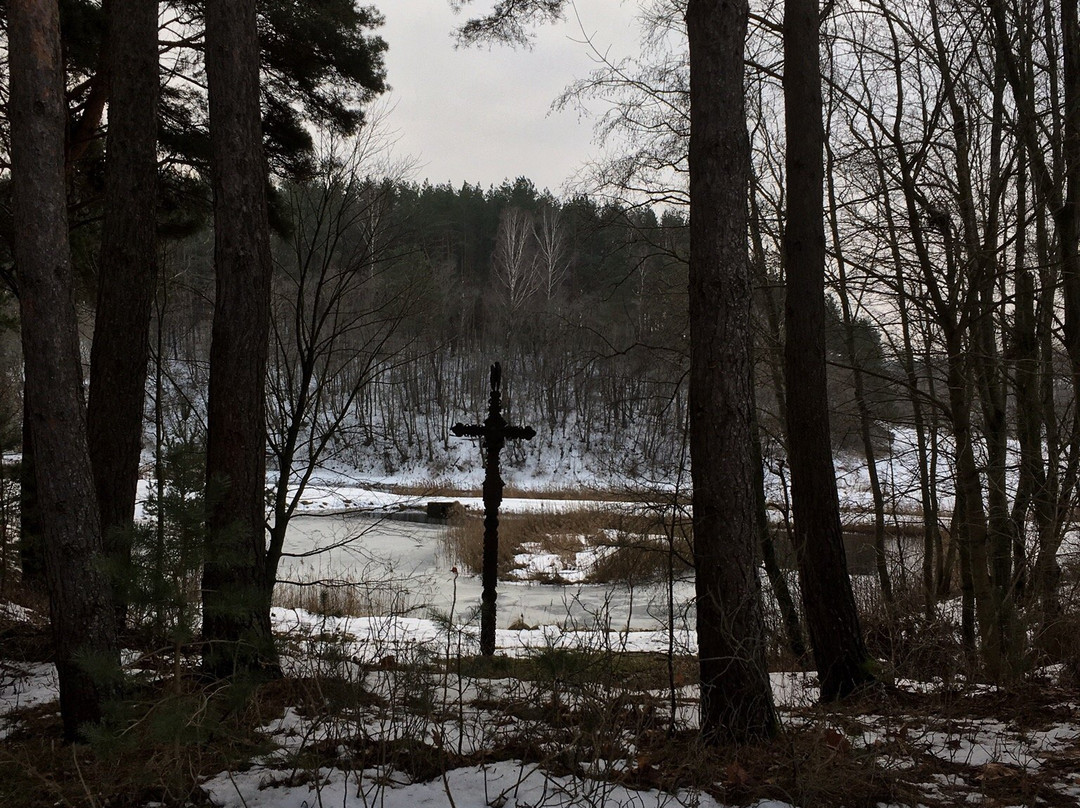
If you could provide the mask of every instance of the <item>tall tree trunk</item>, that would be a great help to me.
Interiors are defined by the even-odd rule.
[[[116,569],[126,571],[130,564],[130,549],[141,446],[151,307],[157,274],[156,197],[157,102],[159,94],[157,4],[143,0],[108,0],[106,7],[108,30],[106,42],[110,95],[103,226],[97,313],[91,359],[88,411],[88,435],[105,549]],[[116,588],[118,629],[124,629],[127,603],[121,592],[125,577]]]
[[[1045,485],[1036,492],[1036,511],[1042,513],[1035,564],[1033,570],[1032,594],[1040,599],[1044,622],[1055,622],[1060,616],[1060,601],[1058,595],[1061,569],[1057,556],[1064,532],[1064,516],[1071,507],[1071,495],[1062,492],[1060,468],[1057,460],[1063,453],[1062,442],[1059,437],[1060,421],[1057,410],[1054,358],[1055,354],[1055,338],[1057,275],[1053,261],[1055,257],[1045,220],[1041,217],[1036,220],[1036,248],[1040,290],[1037,295],[1035,328],[1039,349],[1039,390],[1046,455],[1051,461],[1045,464]],[[1041,196],[1036,188],[1036,207]]]
[[[1017,436],[1020,447],[1019,479],[1010,517],[1013,524],[1014,548],[1014,575],[1018,595],[1026,596],[1027,554],[1026,541],[1029,510],[1033,513],[1038,535],[1042,536],[1052,521],[1052,509],[1045,508],[1046,472],[1043,463],[1042,429],[1044,421],[1040,395],[1040,359],[1036,324],[1034,280],[1027,266],[1027,166],[1022,145],[1019,150],[1017,173],[1015,251],[1013,282],[1015,293],[1014,317],[1011,343],[1012,385],[1016,399]]]
[[[222,677],[237,673],[277,673],[277,665],[269,614],[273,580],[267,580],[265,560],[265,375],[268,350],[271,270],[266,191],[267,173],[262,144],[259,84],[259,54],[254,0],[208,0],[206,7],[206,59],[210,106],[211,158],[214,197],[216,296],[210,357],[207,464],[208,546],[203,578],[204,667],[211,676]]]
[[[64,736],[74,740],[83,724],[100,721],[102,703],[112,683],[104,672],[119,665],[109,582],[100,565],[101,537],[87,442],[78,337],[70,264],[64,167],[65,108],[58,11],[56,0],[14,0],[9,5],[11,154],[14,201],[15,262],[19,274],[22,339],[37,483],[45,540],[45,561]]]
[[[759,427],[756,416],[752,425],[753,439],[757,461],[755,468],[755,491],[757,502],[757,530],[762,559],[781,617],[789,649],[795,658],[801,662],[805,661],[807,651],[803,637],[800,618],[786,578],[777,558],[775,544],[768,518],[764,486],[764,460],[762,452]]]
[[[940,25],[937,0],[930,0],[929,11],[943,94],[950,114],[956,184],[955,203],[961,220],[957,239],[948,220],[942,224],[949,278],[956,279],[954,293],[958,302],[958,328],[947,330],[951,414],[957,443],[957,486],[967,486],[964,532],[969,548],[983,651],[991,675],[996,677],[1010,674],[1019,644],[1012,604],[1012,539],[1005,480],[1006,448],[1005,402],[991,300],[999,269],[996,256],[997,228],[1002,193],[1001,150],[1005,80],[999,53],[996,61],[993,88],[993,108],[989,129],[989,163],[985,171],[989,187],[984,207],[985,236],[980,231],[972,169],[972,147],[968,117],[951,63],[952,52],[945,44]],[[986,482],[986,510],[972,451],[976,435],[970,422],[974,396],[964,388],[968,374],[973,372],[983,416],[982,433],[987,455],[983,470]],[[966,330],[969,357],[961,359]],[[962,291],[962,277],[968,278],[967,288]]]
[[[883,191],[882,198],[893,264],[896,304],[900,322],[901,340],[900,362],[903,368],[912,414],[912,425],[915,431],[919,486],[923,533],[922,578],[924,601],[924,613],[928,621],[934,618],[937,595],[935,582],[935,554],[940,551],[941,541],[936,501],[933,491],[935,483],[930,472],[929,449],[924,412],[923,394],[916,369],[906,280],[903,269],[904,260],[900,250],[901,243],[896,220],[889,193]],[[884,165],[878,160],[877,171],[881,189],[887,188]],[[902,117],[899,113],[895,118],[897,128]],[[900,137],[898,129],[894,131],[894,138]]]
[[[750,241],[752,249],[753,266],[756,276],[757,298],[761,312],[765,315],[764,358],[767,364],[777,406],[777,416],[780,424],[786,424],[787,412],[783,376],[783,342],[779,307],[773,286],[776,282],[768,276],[765,253],[761,231],[762,215],[758,204],[756,191],[752,188],[750,195]]]
[[[890,616],[895,616],[896,607],[885,546],[885,505],[883,491],[877,468],[876,454],[872,438],[872,420],[866,393],[861,357],[856,346],[854,317],[852,313],[847,280],[847,267],[840,235],[835,186],[833,175],[835,164],[833,153],[826,140],[826,169],[830,227],[837,270],[845,346],[853,380],[853,391],[859,416],[860,436],[866,461],[874,511],[874,543],[876,567],[883,601]]]
[[[19,497],[20,515],[20,561],[23,584],[44,591],[46,586],[44,537],[37,488],[29,394],[24,381],[22,437],[22,457],[20,465],[20,493]]]
[[[771,736],[778,729],[765,660],[765,643],[756,547],[755,455],[752,440],[753,406],[750,324],[751,281],[747,247],[747,193],[749,189],[750,148],[746,125],[743,92],[745,39],[749,12],[746,0],[689,0],[686,15],[690,52],[691,131],[689,160],[691,205],[689,306],[691,339],[689,404],[698,633],[703,735],[710,742],[753,740]]]
[[[800,570],[805,612],[824,701],[834,700],[873,680],[847,571],[829,429],[824,338],[824,292],[825,246],[823,196],[823,134],[821,80],[819,60],[819,14],[817,0],[787,0],[785,5],[783,89],[785,98],[787,213],[783,244],[786,264],[785,347],[785,383],[788,399],[787,436],[795,526],[795,541]]]

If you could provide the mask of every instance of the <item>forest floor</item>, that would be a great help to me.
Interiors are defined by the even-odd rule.
[[[1080,672],[1060,665],[1034,672],[1011,688],[953,681],[896,681],[834,706],[818,705],[813,673],[777,670],[771,675],[781,728],[774,741],[735,748],[706,749],[698,741],[693,657],[613,646],[597,632],[501,632],[499,654],[491,661],[476,657],[472,631],[415,618],[338,618],[279,608],[275,614],[286,678],[245,692],[243,708],[184,673],[178,678],[168,653],[126,654],[131,696],[125,722],[84,746],[65,748],[60,745],[55,669],[46,661],[7,659],[0,663],[0,800],[6,806],[66,805],[121,806],[203,805],[274,808],[331,806],[539,808],[543,806],[893,806],[1074,806],[1080,803]],[[0,608],[5,657],[35,645],[26,639],[45,628],[41,614],[12,603]]]

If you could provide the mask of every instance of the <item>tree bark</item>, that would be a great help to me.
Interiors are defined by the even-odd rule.
[[[787,140],[786,173],[788,204],[784,240],[787,292],[785,310],[785,378],[787,394],[787,433],[795,528],[795,547],[799,563],[805,612],[820,681],[822,700],[829,701],[846,696],[860,686],[873,681],[847,571],[829,429],[824,338],[824,288],[825,246],[823,197],[823,154],[824,144],[819,46],[819,16],[817,0],[786,0],[784,26],[785,68],[783,78]]]
[[[91,358],[88,412],[88,434],[105,551],[118,571],[130,568],[130,541],[137,489],[148,356],[150,317],[158,264],[156,231],[157,107],[159,92],[157,3],[144,0],[109,0],[106,7],[108,29],[106,61],[110,95],[103,226],[97,312]],[[118,629],[123,630],[126,616],[126,600],[119,591],[126,576],[121,576],[116,605]]]
[[[21,580],[24,585],[44,591],[46,587],[44,537],[37,488],[29,396],[24,380],[22,438],[22,457],[20,465],[20,552]]]
[[[206,5],[206,59],[210,106],[211,164],[214,197],[216,296],[210,357],[207,464],[208,545],[203,578],[204,667],[209,675],[220,678],[233,674],[276,674],[278,670],[269,615],[273,581],[266,580],[265,507],[265,374],[268,350],[271,266],[266,193],[267,172],[262,145],[259,85],[259,57],[254,0],[209,0]]]
[[[100,566],[101,537],[87,442],[79,347],[68,241],[64,157],[65,108],[58,11],[56,0],[15,0],[9,4],[11,153],[14,190],[15,259],[19,275],[22,337],[37,483],[45,540],[45,562],[64,734],[74,740],[83,725],[100,721],[102,703],[111,688],[110,672],[119,666],[108,579]]]
[[[689,395],[690,445],[692,464],[694,545],[703,736],[710,742],[756,740],[774,735],[777,725],[766,664],[756,545],[755,455],[752,438],[754,400],[751,382],[750,308],[752,287],[747,246],[747,195],[749,188],[750,151],[743,96],[744,52],[748,15],[746,0],[689,0],[686,16],[690,50],[691,129],[689,158],[691,211],[689,304],[691,343]]]

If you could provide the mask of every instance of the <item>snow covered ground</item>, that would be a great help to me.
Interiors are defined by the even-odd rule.
[[[55,666],[50,663],[23,663],[0,660],[0,740],[6,738],[18,722],[12,716],[22,710],[42,704],[48,704],[58,699],[58,683]],[[4,604],[5,608],[10,608],[11,604]]]
[[[473,634],[449,623],[405,617],[333,618],[278,608],[273,614],[287,672],[303,681],[343,680],[357,684],[364,697],[345,707],[317,701],[287,706],[260,728],[269,749],[239,769],[212,774],[200,783],[210,804],[224,808],[294,808],[324,806],[556,808],[575,806],[688,806],[720,808],[725,790],[740,787],[753,769],[753,756],[717,771],[715,784],[670,788],[649,785],[648,729],[640,736],[630,727],[614,733],[603,754],[584,739],[585,716],[634,693],[608,684],[596,686],[455,674],[456,660],[475,651]],[[869,767],[884,777],[897,778],[916,799],[904,805],[1080,805],[1080,706],[1075,693],[1042,683],[1038,692],[1048,699],[1017,709],[1014,703],[1029,696],[980,685],[943,695],[942,685],[900,681],[895,694],[830,711],[815,704],[814,675],[801,672],[773,672],[773,690],[789,740],[778,745],[809,743],[840,772]],[[499,654],[556,658],[555,652],[664,651],[664,639],[644,632],[563,631],[550,628],[498,633]],[[52,665],[0,662],[0,740],[17,739],[27,710],[55,703],[58,692]],[[678,682],[675,725],[692,731],[698,723],[695,687]],[[582,716],[568,725],[549,724],[553,698]],[[664,710],[666,691],[635,691]],[[799,802],[763,800],[755,808],[786,808]],[[529,757],[511,752],[518,747],[533,749]]]

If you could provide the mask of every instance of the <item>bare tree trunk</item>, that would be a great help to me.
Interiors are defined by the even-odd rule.
[[[268,350],[271,264],[266,195],[267,174],[262,145],[259,84],[259,53],[254,0],[209,0],[206,5],[206,59],[209,90],[215,223],[215,267],[217,282],[210,362],[207,463],[208,547],[203,578],[204,667],[210,675],[221,678],[236,673],[278,673],[269,613],[273,581],[266,580],[265,475],[265,376]]]
[[[1029,511],[1033,512],[1039,536],[1043,534],[1052,520],[1052,514],[1044,508],[1046,484],[1042,440],[1043,412],[1040,397],[1040,376],[1039,345],[1036,328],[1034,280],[1026,265],[1027,251],[1027,162],[1021,145],[1018,158],[1015,245],[1013,276],[1015,299],[1010,357],[1016,402],[1017,435],[1020,446],[1019,480],[1010,516],[1014,538],[1014,563],[1013,572],[1017,593],[1023,598],[1027,593],[1027,559],[1026,538]]]
[[[758,306],[765,316],[765,333],[758,336],[765,343],[761,351],[768,369],[777,404],[779,423],[786,423],[786,406],[783,382],[782,336],[779,323],[780,318],[768,275],[761,225],[761,215],[751,169],[750,212],[749,223],[752,267]],[[775,544],[768,518],[764,486],[764,456],[758,410],[756,405],[752,427],[756,458],[755,483],[757,498],[758,539],[766,572],[780,611],[789,648],[797,660],[805,660],[807,653],[800,617],[785,576],[777,561]]]
[[[767,270],[764,246],[761,231],[761,214],[757,199],[757,193],[752,190],[750,197],[751,214],[750,223],[750,240],[752,248],[753,264],[756,273],[757,297],[759,307],[765,316],[764,357],[767,364],[777,406],[777,416],[780,424],[786,424],[787,417],[786,400],[783,377],[783,343],[778,306]]]
[[[68,739],[76,739],[82,725],[99,721],[103,702],[113,685],[107,671],[120,667],[109,582],[101,567],[101,535],[87,443],[80,357],[69,253],[64,163],[65,106],[58,9],[56,0],[15,0],[9,4],[11,152],[14,189],[15,260],[19,275],[22,339],[39,498],[45,539],[45,564],[64,733]]]
[[[829,429],[824,338],[824,286],[825,246],[823,196],[823,135],[821,81],[819,61],[819,13],[817,0],[786,0],[784,27],[785,70],[783,78],[787,139],[786,172],[788,206],[784,239],[787,292],[785,310],[785,384],[788,400],[787,434],[795,523],[795,542],[800,570],[805,613],[820,680],[822,699],[830,702],[873,680],[847,571]]]
[[[878,473],[872,437],[872,422],[867,399],[861,358],[856,348],[854,324],[847,281],[847,266],[840,237],[835,185],[832,178],[835,164],[833,153],[826,138],[826,171],[830,226],[839,284],[839,294],[844,332],[844,340],[853,381],[853,391],[859,416],[860,436],[866,461],[874,511],[874,543],[876,567],[883,601],[890,615],[895,615],[895,601],[885,547],[885,506],[882,488]]]
[[[157,4],[143,0],[110,0],[105,4],[108,28],[107,47],[108,79],[110,93],[103,228],[97,313],[91,359],[88,412],[88,433],[105,549],[117,571],[130,567],[130,545],[138,478],[149,343],[149,324],[158,263],[156,230],[157,104],[159,89]],[[115,592],[118,630],[124,630],[127,607],[120,582]]]
[[[35,455],[31,425],[30,397],[24,380],[22,438],[22,459],[20,465],[20,493],[19,497],[20,517],[20,552],[21,580],[24,585],[41,590],[46,588],[44,534],[37,490]]]
[[[974,441],[971,420],[971,396],[967,364],[964,360],[965,350],[960,337],[954,329],[945,335],[948,355],[948,382],[951,423],[956,445],[956,528],[951,538],[959,543],[965,616],[965,646],[974,641],[974,631],[967,628],[968,614],[972,607],[969,603],[972,599],[987,667],[995,677],[998,673],[1000,664],[1000,648],[989,568],[986,515],[983,502],[981,481],[974,453]]]
[[[691,88],[690,195],[692,208],[689,299],[691,340],[690,383],[690,444],[692,463],[694,544],[703,737],[712,742],[753,740],[773,736],[777,728],[765,658],[765,643],[757,568],[755,479],[752,429],[754,407],[750,361],[750,271],[747,249],[747,194],[749,187],[750,148],[743,99],[744,51],[749,9],[745,0],[689,0],[686,17],[689,40]]]
[[[1001,144],[1005,79],[997,59],[993,87],[993,107],[989,129],[989,164],[985,172],[988,186],[984,234],[980,232],[972,171],[972,149],[968,114],[950,62],[951,52],[944,43],[936,0],[930,0],[929,9],[942,90],[949,111],[956,180],[956,203],[960,218],[959,241],[954,238],[949,221],[942,223],[950,278],[969,277],[969,287],[959,298],[957,326],[947,330],[951,414],[957,441],[957,485],[966,487],[965,534],[969,550],[984,657],[992,676],[1011,675],[1019,642],[1012,604],[1012,542],[1005,484],[1006,444],[1004,391],[1002,387],[990,299],[998,272],[996,254],[997,224],[1001,194]],[[985,473],[987,488],[987,511],[973,455],[975,432],[970,422],[974,396],[966,388],[967,371],[974,371],[983,417],[982,430],[987,449]],[[965,361],[959,353],[966,347],[970,355]],[[963,331],[969,335],[964,346]]]
[[[1029,17],[1016,19],[1015,25],[1022,45],[1019,54],[1010,34],[1008,8],[1004,0],[990,2],[997,52],[1018,110],[1018,136],[1024,140],[1026,157],[1033,177],[1037,207],[1049,209],[1055,226],[1055,260],[1060,268],[1060,288],[1063,293],[1064,310],[1062,337],[1070,363],[1070,378],[1074,400],[1080,398],[1080,180],[1080,27],[1077,0],[1062,0],[1060,7],[1060,32],[1054,27],[1058,20],[1048,2],[1043,9],[1045,53],[1035,60],[1030,52]],[[1073,406],[1073,417],[1064,446],[1055,450],[1051,444],[1058,442],[1052,384],[1047,376],[1048,389],[1044,394],[1044,416],[1049,462],[1041,512],[1050,513],[1045,501],[1053,491],[1062,499],[1054,505],[1054,526],[1040,532],[1040,548],[1034,571],[1034,587],[1048,616],[1054,615],[1059,607],[1056,589],[1060,574],[1056,558],[1062,535],[1061,520],[1071,508],[1080,442],[1080,407]],[[1033,71],[1027,66],[1042,62],[1052,105],[1048,117],[1038,103]],[[1049,370],[1052,354],[1049,333],[1039,326],[1045,338],[1039,341]],[[1040,141],[1038,121],[1050,117],[1050,144]],[[1036,217],[1037,239],[1048,242],[1042,217]],[[1059,484],[1055,458],[1066,456],[1064,477]],[[1057,285],[1044,282],[1054,274],[1043,267],[1044,296]],[[1040,254],[1050,258],[1052,251],[1040,248]],[[1061,53],[1053,46],[1060,35]]]
[[[762,452],[758,422],[755,416],[752,428],[757,460],[755,467],[755,493],[757,497],[757,532],[763,563],[779,609],[789,649],[797,660],[804,661],[807,653],[799,615],[786,578],[779,564],[768,518],[764,488],[764,460]]]
[[[938,588],[935,576],[935,555],[940,552],[941,540],[936,499],[933,493],[936,482],[931,474],[923,396],[916,371],[909,308],[910,303],[907,292],[907,281],[904,276],[898,228],[886,182],[883,161],[879,160],[877,167],[893,262],[896,303],[901,329],[901,361],[907,386],[912,415],[912,422],[916,435],[916,452],[918,465],[920,501],[923,521],[923,543],[922,576],[925,617],[930,621],[934,616]],[[903,116],[897,113],[893,137],[899,138],[899,124]]]

